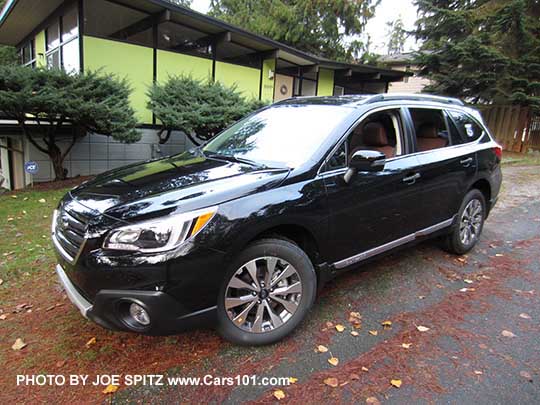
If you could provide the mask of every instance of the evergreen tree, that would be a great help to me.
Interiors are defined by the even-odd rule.
[[[366,24],[373,15],[380,0],[219,0],[211,0],[210,14],[221,19],[255,33],[260,34],[310,53],[337,60],[348,61],[354,59],[362,47],[358,41],[354,41],[350,44],[346,43],[346,37],[362,34]]]
[[[125,143],[135,142],[140,139],[140,133],[135,129],[136,123],[133,110],[129,105],[130,90],[125,81],[116,80],[113,76],[92,72],[77,74],[68,74],[61,70],[36,69],[19,66],[0,66],[0,115],[16,121],[24,135],[37,149],[50,157],[57,180],[66,179],[66,172],[63,167],[63,161],[79,138],[89,132],[110,136]],[[70,123],[72,128],[71,134],[67,138],[69,144],[63,151],[59,144],[65,139],[61,129],[65,123]]]
[[[0,45],[0,66],[3,65],[9,65],[16,64],[18,59],[17,57],[17,53],[15,48],[10,46],[6,46]],[[0,0],[0,10],[2,10],[6,2],[6,0]]]
[[[403,22],[400,16],[399,18],[387,23],[388,32],[387,30],[388,44],[387,51],[388,55],[403,53],[407,36],[407,32],[404,28]]]
[[[155,115],[157,120],[161,123],[162,128],[158,134],[159,142],[163,144],[168,140],[173,130],[182,130],[194,144],[198,145],[209,140],[222,130],[255,109],[261,108],[265,104],[257,100],[247,101],[233,88],[229,88],[218,82],[201,82],[189,76],[170,76],[164,84],[156,83],[149,89],[148,96],[149,100],[148,107]]]
[[[513,103],[540,108],[540,0],[416,0],[419,16],[415,33],[417,38],[424,41],[418,56],[418,61],[422,68],[421,73],[433,81],[426,91],[464,98],[471,103]]]

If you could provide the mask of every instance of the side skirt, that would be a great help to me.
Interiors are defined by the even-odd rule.
[[[334,263],[333,266],[335,270],[340,270],[390,250],[402,245],[415,241],[415,240],[431,234],[443,229],[451,226],[454,222],[454,217],[449,219],[400,238],[382,245],[357,254],[348,258],[339,261]]]

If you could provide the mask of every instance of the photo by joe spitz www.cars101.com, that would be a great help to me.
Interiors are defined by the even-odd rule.
[[[289,99],[261,109],[228,128],[205,145],[171,157],[127,166],[100,175],[67,193],[55,212],[51,230],[58,261],[56,271],[69,297],[83,315],[105,328],[155,335],[173,334],[187,328],[212,324],[224,338],[243,346],[274,343],[293,331],[306,316],[326,281],[366,260],[427,238],[438,237],[444,250],[462,255],[474,247],[499,193],[502,179],[500,165],[502,148],[492,139],[479,113],[455,99],[431,96],[382,94],[369,96],[313,97]]]

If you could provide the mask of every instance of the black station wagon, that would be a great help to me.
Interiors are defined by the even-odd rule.
[[[84,316],[107,328],[149,334],[172,334],[189,327],[213,324],[226,339],[241,344],[255,345],[273,343],[290,333],[306,316],[320,288],[330,279],[370,258],[429,237],[439,237],[447,250],[460,255],[470,250],[479,240],[484,222],[497,199],[501,183],[501,148],[491,137],[479,114],[458,100],[433,96],[380,94],[382,95],[294,98],[265,107],[228,128],[205,145],[171,157],[135,164],[105,173],[71,191],[63,198],[54,214],[52,237],[58,256],[57,273],[70,299]]]

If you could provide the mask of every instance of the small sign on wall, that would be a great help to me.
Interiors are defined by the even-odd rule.
[[[25,171],[30,174],[33,175],[38,173],[39,169],[39,165],[34,161],[27,161],[29,162],[25,162]]]

